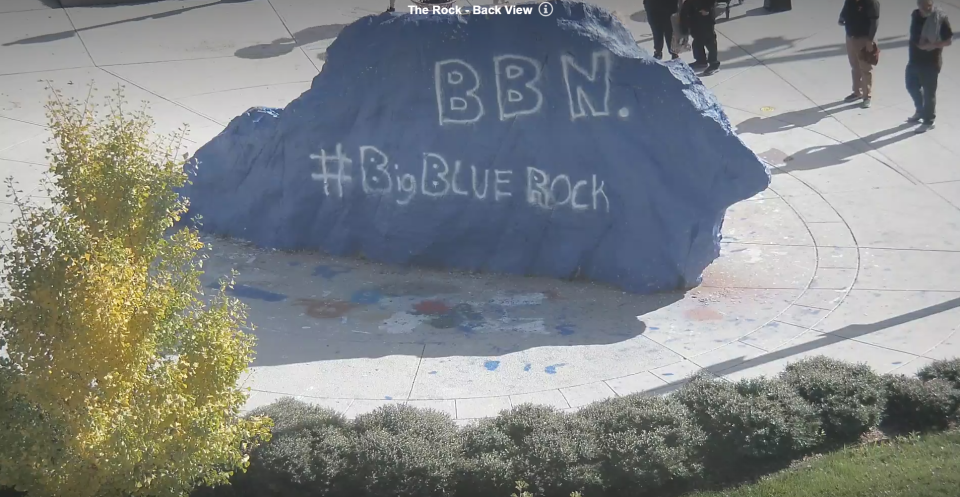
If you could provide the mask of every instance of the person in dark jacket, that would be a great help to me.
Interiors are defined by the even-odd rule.
[[[673,34],[673,29],[671,16],[678,11],[679,3],[677,0],[644,0],[643,5],[652,34],[654,43],[654,58],[658,59],[662,59],[664,46],[665,44],[673,59],[679,58],[679,54],[673,51],[671,45]]]
[[[705,69],[702,75],[711,75],[716,73],[720,66],[717,49],[716,20],[715,16],[716,0],[685,0],[681,8],[681,21],[689,32],[692,39],[691,45],[695,61],[689,66],[694,69]]]
[[[862,105],[865,109],[871,105],[872,91],[872,76],[873,66],[861,58],[861,52],[865,49],[871,51],[877,50],[875,40],[879,19],[879,0],[845,0],[840,15],[839,24],[845,26],[846,36],[846,47],[852,75],[852,93],[844,99],[848,102],[852,102],[862,99]]]
[[[953,33],[947,15],[933,4],[933,0],[917,0],[918,9],[914,10],[911,17],[908,63],[906,67],[906,86],[915,106],[915,114],[907,120],[912,123],[924,122],[915,132],[922,133],[933,127],[936,116],[935,112],[938,78],[942,65],[942,49],[952,44]]]

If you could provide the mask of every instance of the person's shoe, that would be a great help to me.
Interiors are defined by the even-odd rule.
[[[702,74],[704,76],[710,76],[715,74],[720,71],[719,70],[719,65],[712,65],[707,68]]]
[[[922,116],[920,112],[917,112],[906,120],[909,123],[914,123],[912,124],[918,123],[922,120]]]
[[[671,60],[676,60],[680,58],[680,55],[677,53],[671,53]]]
[[[395,8],[391,7],[387,7],[389,8],[385,11],[388,13],[393,12],[395,12]]]
[[[653,55],[654,58],[658,60],[662,60],[663,57],[662,52],[655,52]]]
[[[871,97],[865,97],[862,102],[861,107],[865,109],[871,107]]]
[[[693,69],[704,69],[708,67],[708,63],[705,61],[695,61],[689,65]]]
[[[920,134],[924,133],[932,129],[934,129],[935,125],[934,126],[934,121],[930,120],[932,121],[924,121],[922,125],[915,130],[915,133]]]
[[[863,97],[858,93],[853,93],[844,98],[844,102],[853,102],[857,100],[859,100]]]

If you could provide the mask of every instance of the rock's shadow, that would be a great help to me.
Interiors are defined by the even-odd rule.
[[[310,27],[294,33],[292,38],[280,38],[268,44],[255,45],[239,49],[235,53],[236,57],[247,59],[262,59],[282,56],[290,53],[298,47],[319,41],[334,39],[346,25],[342,24],[330,24]]]

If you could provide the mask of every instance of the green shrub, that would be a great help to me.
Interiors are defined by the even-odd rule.
[[[353,424],[357,436],[356,457],[357,465],[349,470],[361,480],[361,490],[372,496],[401,495],[405,497],[433,497],[447,494],[460,456],[459,429],[450,417],[444,413],[402,405],[383,407],[371,413],[359,416]]]
[[[791,385],[803,398],[815,406],[821,414],[822,423],[829,442],[836,443],[855,442],[864,434],[878,426],[886,403],[884,381],[865,364],[854,365],[821,356],[804,360],[788,365],[779,377]]]
[[[699,460],[699,449],[707,438],[686,408],[673,398],[645,396],[634,394],[594,404],[576,414],[588,422],[596,439],[597,449],[604,488],[607,495],[638,496],[683,490],[701,478],[703,467]]]
[[[577,490],[589,495],[597,495],[600,484],[594,442],[587,423],[583,418],[564,414],[556,409],[544,406],[522,405],[465,430],[463,445],[465,458],[458,470],[457,496],[475,496],[508,495],[518,481],[528,482],[533,493],[539,497],[565,497]]]
[[[900,375],[884,377],[887,391],[887,402],[884,422],[898,429],[919,432],[945,429],[956,416],[960,402],[960,390],[947,380],[936,378],[925,381]]]
[[[247,473],[234,475],[232,488],[218,488],[218,494],[258,497],[339,496],[350,496],[356,485],[353,471],[356,465],[353,459],[356,449],[356,438],[348,422],[340,415],[331,410],[308,404],[289,398],[283,398],[276,402],[251,412],[251,416],[266,416],[274,420],[273,441],[256,449],[251,456],[251,464]]]
[[[952,383],[954,387],[960,389],[960,358],[954,358],[956,359],[936,361],[921,369],[918,373],[918,377],[924,381],[928,381],[934,379],[941,379]]]
[[[704,457],[708,471],[713,478],[727,479],[737,474],[731,469],[747,467],[762,467],[768,464],[778,464],[809,452],[823,441],[818,412],[784,382],[773,379],[742,380],[736,384],[698,376],[676,393],[677,397],[693,414],[695,420],[705,432]]]

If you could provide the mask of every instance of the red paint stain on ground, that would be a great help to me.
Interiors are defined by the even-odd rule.
[[[357,306],[356,304],[337,300],[299,299],[295,305],[304,306],[306,314],[312,317],[320,319],[329,319],[341,317]]]
[[[724,316],[723,314],[710,308],[703,307],[686,311],[685,314],[687,318],[697,321],[702,321],[721,320]]]
[[[442,301],[434,300],[424,300],[414,305],[414,309],[418,314],[425,315],[439,315],[444,314],[450,311],[452,308]]]

